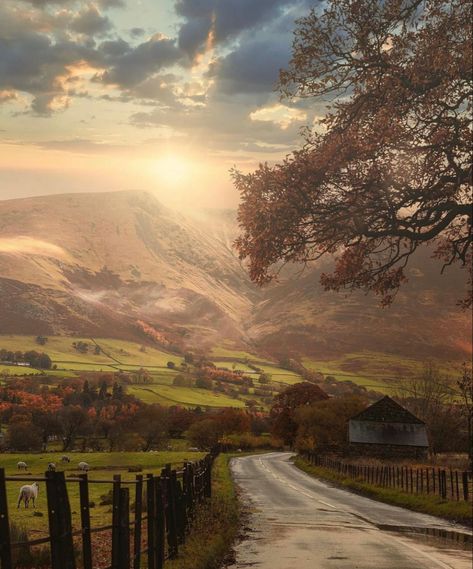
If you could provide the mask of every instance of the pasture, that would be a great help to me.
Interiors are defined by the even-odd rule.
[[[47,343],[43,346],[37,344],[34,336],[18,335],[0,335],[0,348],[14,351],[19,350],[24,351],[33,350],[46,352],[59,369],[99,371],[108,365],[112,370],[121,364],[142,367],[150,366],[165,367],[168,361],[172,361],[178,366],[184,358],[147,345],[143,347],[135,342],[105,338],[74,337],[62,336],[48,336]],[[89,346],[89,350],[85,353],[77,351],[73,346],[73,342],[86,342]],[[100,347],[100,353],[95,353],[95,345]],[[93,365],[96,369],[90,369]]]
[[[55,462],[58,470],[64,471],[66,477],[75,477],[79,474],[78,463],[84,461],[90,465],[89,480],[111,480],[114,474],[120,474],[123,481],[134,479],[136,473],[129,473],[128,468],[143,468],[140,474],[157,473],[168,463],[180,467],[185,460],[193,461],[202,458],[206,453],[182,451],[157,452],[67,453],[71,459],[71,463],[64,464],[60,462],[62,453],[22,454],[3,454],[0,461],[0,466],[4,468],[7,476],[25,476],[25,472],[17,472],[17,461],[25,461],[28,466],[26,477],[43,476],[49,462]],[[40,483],[36,509],[17,508],[17,501],[20,487],[29,482],[9,481],[7,487],[9,512],[11,521],[25,527],[29,532],[31,538],[40,537],[43,531],[47,531],[47,518],[45,481]],[[113,485],[104,483],[89,484],[89,500],[95,505],[89,509],[93,526],[108,524],[111,519],[111,504],[100,505],[103,496],[107,495]],[[74,526],[80,526],[79,495],[79,485],[75,482],[69,482],[68,489]]]
[[[229,407],[240,408],[244,407],[244,402],[240,400],[232,398],[224,394],[198,388],[184,387],[179,387],[170,385],[151,384],[142,386],[131,385],[127,388],[127,392],[142,400],[147,403],[159,403],[163,405],[170,406],[178,404],[189,407],[194,407],[198,406],[205,407]]]
[[[303,365],[308,369],[320,372],[326,375],[331,375],[338,381],[351,381],[361,386],[387,394],[395,392],[401,379],[420,375],[423,370],[423,362],[415,359],[377,352],[365,351],[348,353],[338,358],[330,359],[319,359],[306,357],[302,358]],[[437,362],[441,373],[448,377],[453,375],[459,368],[458,362]]]

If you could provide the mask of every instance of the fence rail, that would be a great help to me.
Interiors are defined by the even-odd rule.
[[[122,481],[119,474],[108,480],[92,480],[85,474],[65,479],[64,472],[47,472],[41,477],[28,477],[6,476],[4,469],[0,468],[0,569],[14,569],[14,551],[19,548],[50,543],[50,569],[140,569],[163,569],[167,560],[176,558],[180,546],[184,543],[199,504],[211,497],[211,471],[216,452],[211,452],[202,460],[195,462],[186,462],[181,470],[173,469],[169,463],[159,474],[136,475],[134,480]],[[48,537],[14,543],[11,538],[7,496],[7,484],[11,481],[46,481],[48,520]],[[89,493],[90,484],[112,484],[112,524],[91,528]],[[103,567],[94,562],[92,534],[111,531],[110,564]],[[71,510],[67,488],[68,484],[79,484],[80,520],[80,529],[73,529]],[[78,543],[80,550],[79,561],[75,552]],[[131,507],[131,497],[134,501]]]
[[[428,494],[437,495],[444,500],[459,501],[471,501],[473,496],[472,487],[472,472],[430,467],[413,468],[406,466],[382,465],[365,465],[343,461],[313,452],[300,453],[311,465],[324,467],[338,473],[343,476],[375,485],[388,488],[395,488],[408,493],[417,494]]]

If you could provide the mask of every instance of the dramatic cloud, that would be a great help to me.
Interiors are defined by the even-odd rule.
[[[288,151],[297,144],[299,129],[304,124],[310,124],[315,115],[304,107],[305,103],[281,104],[275,91],[280,69],[286,67],[290,58],[294,21],[303,15],[314,2],[309,0],[161,0],[143,0],[139,4],[132,0],[0,0],[0,109],[9,115],[54,117],[57,111],[65,111],[75,129],[69,133],[69,142],[62,127],[38,144],[38,137],[31,143],[44,149],[91,153],[104,153],[119,146],[120,124],[137,134],[149,128],[153,136],[182,141],[199,148],[206,147],[216,154],[237,150],[249,153]],[[96,119],[90,121],[90,104],[100,106]],[[100,131],[104,124],[114,132],[105,136]],[[160,18],[162,14],[170,19],[164,27]]]
[[[290,53],[288,44],[280,39],[271,36],[265,38],[250,40],[234,51],[214,64],[210,71],[209,75],[214,77],[218,84],[218,88],[226,94],[241,93],[247,93],[270,92],[275,90],[279,74],[279,70],[287,64]]]
[[[239,35],[241,32],[251,30],[268,23],[280,15],[285,6],[295,3],[288,0],[177,0],[176,5],[176,13],[184,18],[184,22],[179,31],[179,45],[192,59],[198,53],[206,48],[208,38],[210,33],[214,35],[215,44],[220,44]]]
[[[107,84],[114,84],[124,88],[135,86],[163,68],[178,62],[181,57],[181,53],[177,47],[175,40],[157,34],[148,40],[133,48],[121,40],[114,42],[107,42],[99,48],[99,54],[104,56],[103,62],[108,68],[96,78]]]
[[[108,31],[112,28],[112,23],[108,17],[101,15],[98,9],[94,6],[90,5],[86,9],[81,11],[75,19],[71,22],[70,29],[81,34],[92,36],[97,35],[101,35]]]

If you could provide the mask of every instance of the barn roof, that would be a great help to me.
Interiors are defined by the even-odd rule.
[[[352,420],[361,421],[394,423],[417,424],[424,424],[424,422],[419,419],[395,401],[389,397],[385,396],[358,414],[351,418]]]

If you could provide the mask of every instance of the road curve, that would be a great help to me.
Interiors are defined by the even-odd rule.
[[[451,540],[423,535],[423,532],[446,530],[471,535],[468,530],[437,518],[381,503],[331,486],[300,471],[290,461],[291,453],[271,453],[233,459],[231,465],[233,477],[250,512],[244,537],[235,549],[236,560],[228,569],[384,569],[472,569],[471,545],[462,545]]]

